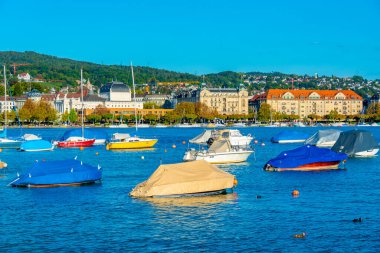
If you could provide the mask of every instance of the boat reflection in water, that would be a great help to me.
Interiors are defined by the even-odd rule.
[[[187,197],[166,197],[152,198],[134,199],[134,201],[139,202],[144,202],[149,203],[157,207],[163,207],[172,208],[173,206],[182,207],[206,207],[211,205],[220,204],[233,204],[237,202],[238,196],[236,192],[229,194],[223,194],[203,196]]]

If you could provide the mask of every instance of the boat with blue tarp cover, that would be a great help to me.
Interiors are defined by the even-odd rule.
[[[346,160],[348,156],[343,153],[337,153],[329,149],[316,147],[316,146],[307,145],[291,150],[282,152],[276,157],[268,161],[264,166],[264,170],[269,171],[304,171],[325,170],[338,169],[341,162]]]
[[[47,187],[68,186],[88,184],[94,183],[101,180],[102,174],[102,170],[100,166],[95,167],[81,162],[81,161],[74,159],[68,159],[70,160],[48,161],[36,161],[32,167],[28,169],[22,174],[16,176],[18,177],[8,184],[15,187]]]
[[[299,143],[304,142],[308,137],[309,139],[309,134],[307,134],[303,132],[287,130],[283,131],[282,131],[271,138],[271,141],[275,143]]]
[[[105,144],[108,138],[108,136],[107,132],[101,129],[95,129],[85,128],[84,134],[84,138],[87,139],[95,139],[95,141],[93,145],[101,145]],[[75,128],[77,129],[71,129],[66,131],[63,135],[61,139],[62,141],[65,140],[69,139],[70,137],[74,137],[81,136],[82,134],[82,130],[79,128]]]
[[[44,151],[50,151],[54,149],[54,145],[50,142],[45,140],[40,139],[38,140],[33,140],[27,141],[22,143],[19,149],[21,151],[33,152]]]

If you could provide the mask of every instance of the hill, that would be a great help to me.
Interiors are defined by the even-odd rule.
[[[380,92],[380,80],[367,80],[360,76],[346,77],[345,78],[333,76],[311,76],[305,75],[287,74],[276,72],[265,73],[259,72],[253,72],[241,73],[229,71],[207,74],[203,76],[177,72],[142,66],[134,66],[136,83],[165,82],[203,82],[203,78],[209,86],[220,87],[236,87],[243,82],[250,92],[264,91],[270,88],[284,88],[311,89],[351,89],[363,96],[371,95]],[[28,72],[32,76],[46,81],[46,85],[61,87],[69,85],[76,87],[80,69],[82,66],[84,73],[84,78],[89,80],[95,85],[99,87],[103,84],[112,80],[117,80],[131,85],[131,72],[129,66],[115,65],[105,65],[86,62],[52,56],[29,51],[25,52],[2,51],[0,54],[0,63],[4,63],[8,65],[8,72],[13,74],[12,63],[29,65],[17,67],[17,73],[24,72]],[[165,87],[158,91],[164,93],[169,93],[175,90],[173,87]],[[10,82],[12,86],[17,81],[14,77]],[[25,90],[25,84],[21,90]]]
[[[83,69],[85,79],[90,79],[92,83],[98,86],[112,80],[116,80],[131,84],[131,74],[129,66],[111,65],[102,65],[88,62],[78,61],[27,51],[28,52],[0,52],[0,62],[9,65],[16,63],[26,63],[31,64],[26,66],[20,66],[17,68],[17,72],[27,72],[34,77],[40,77],[49,82],[60,82],[72,85],[76,85],[75,80],[79,80],[79,73],[81,66]],[[199,76],[147,67],[134,66],[135,78],[136,83],[146,83],[153,80],[166,81],[197,81],[201,79]],[[10,68],[11,74],[13,72],[13,68]]]

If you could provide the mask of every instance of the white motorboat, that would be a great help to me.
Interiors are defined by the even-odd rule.
[[[138,128],[148,128],[151,126],[148,124],[143,124],[145,123],[141,124],[138,124]]]
[[[242,122],[237,122],[239,123],[235,123],[231,126],[236,127],[246,127],[246,124]]]
[[[189,141],[191,143],[204,145],[209,144],[216,140],[223,139],[228,139],[232,146],[248,146],[254,138],[249,134],[246,136],[242,135],[239,130],[235,129],[227,129],[225,130],[206,130],[201,134],[197,136]]]
[[[204,160],[210,163],[218,164],[235,163],[245,162],[248,158],[253,152],[253,150],[249,148],[244,148],[236,146],[232,146],[228,140],[217,140],[212,144],[208,150],[204,150],[196,151],[195,149],[191,149],[185,152],[183,159],[185,161]]]
[[[126,124],[119,124],[117,125],[110,125],[107,127],[112,128],[126,128],[130,127]]]
[[[169,126],[162,124],[156,124],[156,126],[154,127],[159,128],[166,128]]]
[[[334,129],[329,129],[325,130],[320,130],[318,131],[304,142],[307,145],[314,145],[320,147],[326,147],[330,148],[330,147],[334,146],[340,135],[341,131]]]

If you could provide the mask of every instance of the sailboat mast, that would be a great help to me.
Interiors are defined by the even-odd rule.
[[[5,116],[4,117],[5,120],[4,125],[4,132],[6,135],[7,119],[7,87],[6,70],[6,66],[4,63],[3,67],[4,81],[4,111]]]
[[[135,126],[136,132],[138,131],[138,127],[137,112],[136,97],[135,86],[134,75],[132,62],[131,61],[131,66],[132,80],[133,88],[134,98],[134,102],[135,118]]]
[[[81,77],[80,81],[81,95],[81,120],[82,134],[82,138],[84,138],[84,114],[83,116],[84,110],[83,93],[83,70],[81,67]]]

